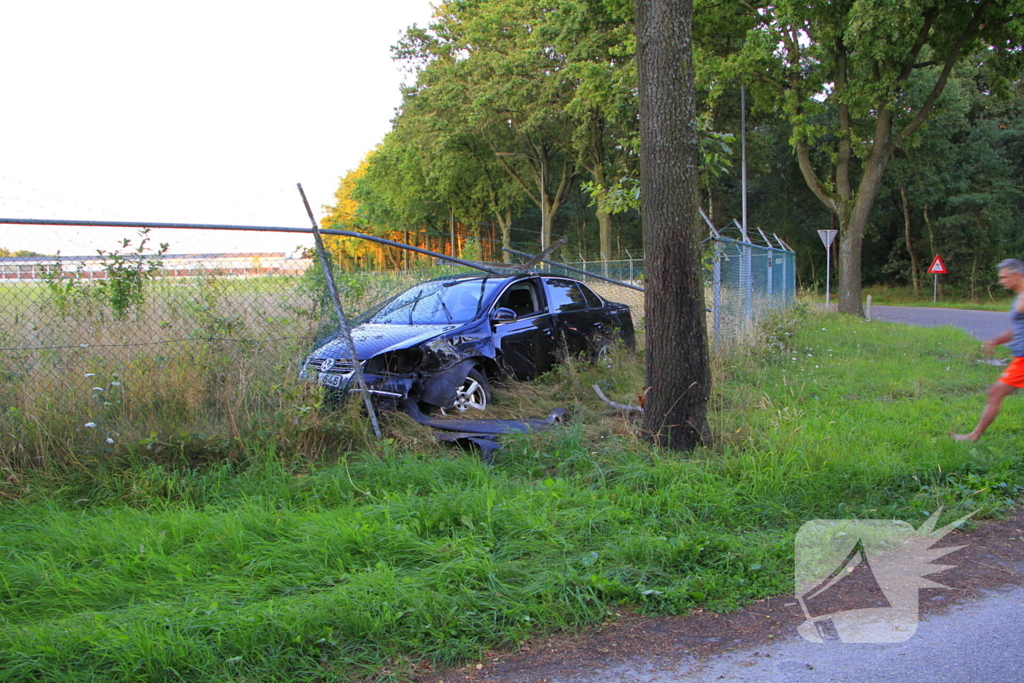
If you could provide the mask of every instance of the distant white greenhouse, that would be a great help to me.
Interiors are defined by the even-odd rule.
[[[166,254],[159,257],[142,255],[143,260],[159,260],[161,265],[155,277],[181,278],[208,275],[242,278],[287,275],[301,275],[311,265],[311,260],[280,253],[221,253],[217,254]],[[0,281],[41,281],[44,275],[60,268],[66,277],[77,277],[89,280],[105,278],[104,258],[97,256],[61,256],[58,261],[56,256],[32,256],[0,257]],[[131,255],[126,258],[141,258],[136,255]]]

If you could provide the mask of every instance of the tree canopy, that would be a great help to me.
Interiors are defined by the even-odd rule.
[[[857,0],[771,3],[695,0],[693,45],[701,155],[700,201],[720,226],[740,215],[739,166],[732,142],[739,133],[739,87],[748,87],[749,224],[778,234],[799,251],[799,282],[807,287],[822,283],[825,271],[817,228],[840,228],[840,300],[844,310],[859,313],[861,283],[910,283],[938,250],[952,268],[947,284],[980,293],[985,287],[983,273],[1002,257],[1019,253],[1022,198],[1020,0]],[[409,28],[394,51],[411,76],[392,128],[358,176],[345,178],[361,227],[449,250],[476,240],[497,243],[491,256],[499,260],[501,245],[536,250],[558,235],[568,235],[573,250],[590,259],[637,256],[643,239],[637,188],[640,159],[634,7],[630,0],[451,0],[439,4],[429,26]]]

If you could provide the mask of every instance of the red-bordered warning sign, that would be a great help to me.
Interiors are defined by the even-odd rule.
[[[939,254],[937,254],[934,259],[930,266],[926,272],[930,274],[947,274],[947,270]]]

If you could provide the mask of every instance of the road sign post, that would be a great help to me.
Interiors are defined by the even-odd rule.
[[[839,230],[830,229],[832,230],[817,230],[819,236],[826,249],[826,311],[829,307],[830,299],[830,248]]]
[[[927,271],[927,272],[934,274],[933,299],[933,303],[937,302],[937,278],[938,274],[946,274],[947,270],[940,256],[937,253]]]

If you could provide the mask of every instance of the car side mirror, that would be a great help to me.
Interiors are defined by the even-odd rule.
[[[491,315],[491,320],[497,323],[510,322],[517,320],[518,316],[512,309],[501,307],[494,310]]]

